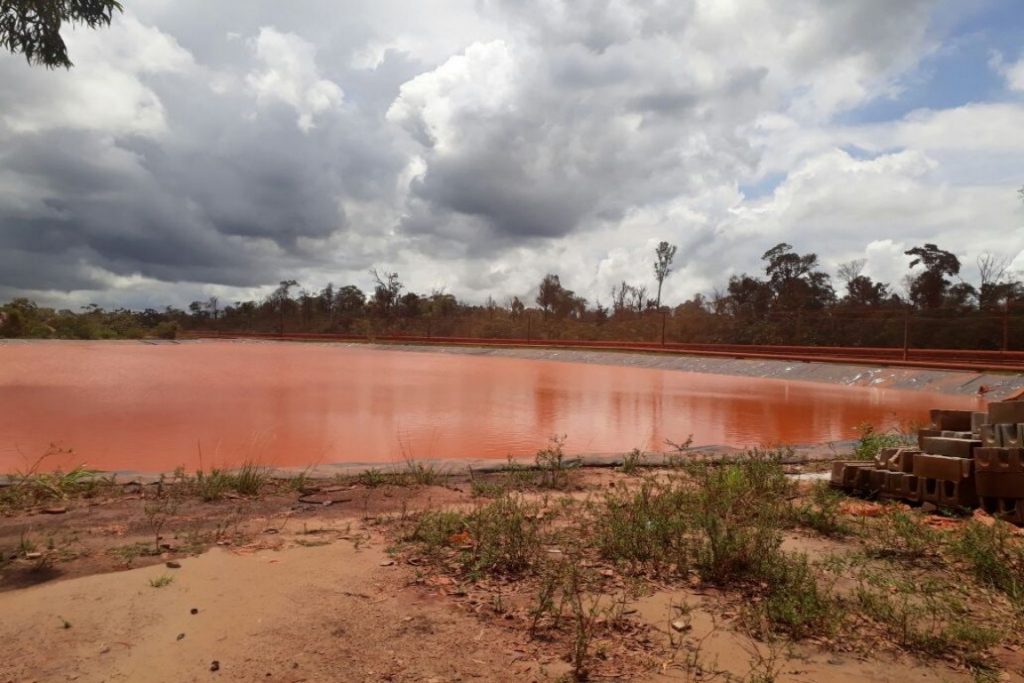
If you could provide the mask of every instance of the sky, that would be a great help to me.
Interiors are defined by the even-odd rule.
[[[724,288],[730,275],[760,270],[762,253],[781,241],[818,255],[827,271],[850,259],[866,259],[865,274],[901,286],[910,247],[930,241],[957,254],[970,281],[979,253],[1003,254],[1024,272],[1024,114],[1024,5],[1018,0],[598,0],[300,0],[124,0],[126,10],[108,29],[63,29],[74,69],[50,71],[3,53],[0,63],[0,301],[22,295],[51,306],[164,307],[217,296],[225,303],[264,296],[286,278],[313,292],[330,282],[371,288],[370,268],[396,272],[412,291],[444,290],[470,302],[533,296],[544,273],[558,273],[563,284],[594,302],[610,303],[610,289],[621,280],[653,287],[653,250],[662,239],[679,246],[662,298],[669,305]]]

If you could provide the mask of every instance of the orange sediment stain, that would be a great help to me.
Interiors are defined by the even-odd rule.
[[[0,473],[25,469],[53,444],[75,452],[45,460],[46,469],[84,464],[102,470],[169,471],[180,465],[189,469],[232,466],[248,461],[281,466],[302,466],[335,462],[382,463],[406,459],[495,458],[531,455],[554,434],[567,434],[566,451],[577,453],[624,452],[633,449],[662,450],[665,439],[681,441],[692,433],[694,443],[739,446],[822,442],[855,438],[857,425],[867,422],[884,427],[926,421],[929,408],[972,409],[984,404],[978,397],[693,373],[657,369],[457,354],[389,351],[335,345],[217,342],[150,344],[112,342],[46,342],[0,346]]]

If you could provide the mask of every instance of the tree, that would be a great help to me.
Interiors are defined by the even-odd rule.
[[[93,29],[110,24],[115,12],[124,11],[122,6],[117,0],[0,0],[0,46],[15,54],[22,53],[30,64],[53,68],[60,67],[69,68],[74,65],[68,56],[66,46],[60,34],[62,23],[83,24]]]
[[[773,308],[784,310],[819,309],[833,302],[835,297],[828,274],[818,270],[817,254],[811,253],[803,255],[796,254],[788,243],[780,243],[761,256],[767,263],[765,270],[773,297]]]
[[[909,283],[908,292],[910,299],[920,309],[937,309],[943,306],[950,281],[945,277],[959,275],[961,265],[957,257],[950,252],[940,249],[934,244],[927,243],[921,247],[915,247],[903,253],[915,257],[910,263],[911,269],[920,264],[924,266],[924,271],[913,277]]]
[[[539,286],[536,301],[546,315],[553,313],[556,318],[564,318],[572,315],[578,318],[582,317],[586,304],[585,299],[576,296],[574,292],[562,286],[558,275],[548,273],[542,280]]]
[[[845,302],[856,306],[873,307],[879,306],[889,297],[888,286],[883,283],[876,283],[869,276],[858,275],[847,282],[847,294],[844,298]]]
[[[866,259],[861,258],[842,263],[837,268],[837,276],[846,284],[848,289],[851,282],[860,277],[867,262]]]
[[[381,275],[375,267],[370,272],[375,281],[374,293],[372,302],[374,307],[380,314],[385,316],[389,315],[399,301],[400,292],[404,287],[400,281],[398,272],[386,272]]]
[[[297,280],[292,279],[288,280],[280,281],[279,286],[271,295],[269,298],[270,303],[277,309],[279,316],[279,332],[283,334],[285,327],[285,320],[288,309],[291,307],[292,303],[290,296],[290,289],[298,286]]]
[[[665,279],[671,272],[671,265],[677,250],[676,245],[671,245],[666,241],[661,241],[656,249],[656,260],[654,264],[654,269],[655,275],[658,285],[656,300],[656,308],[661,308],[661,296],[663,283]]]
[[[366,301],[366,296],[359,288],[353,285],[347,285],[338,289],[334,299],[334,309],[338,315],[344,318],[351,318],[356,316],[362,314]]]
[[[564,289],[560,282],[559,276],[554,274],[548,273],[542,280],[538,288],[538,293],[536,298],[536,302],[541,308],[544,314],[547,315],[557,307],[560,298],[564,296]]]
[[[978,293],[979,308],[986,310],[992,310],[1005,305],[1011,300],[1019,298],[1021,294],[1022,286],[1019,281],[1006,279],[1011,261],[1011,257],[1004,255],[1000,256],[987,252],[978,256],[977,263],[980,279],[980,287]]]

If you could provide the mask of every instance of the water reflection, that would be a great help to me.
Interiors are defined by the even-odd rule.
[[[803,443],[851,438],[857,425],[868,421],[883,426],[924,420],[931,407],[970,408],[979,405],[977,398],[698,374],[635,368],[436,353],[406,353],[323,345],[212,342],[169,344],[46,342],[0,346],[0,471],[23,469],[52,444],[75,449],[73,456],[49,459],[50,466],[84,463],[103,469],[167,470],[177,466],[222,466],[253,459],[269,464],[306,465],[321,462],[385,462],[404,458],[496,458],[533,453],[553,434],[565,434],[572,452],[618,452],[634,448],[659,449],[666,438],[679,441],[692,434],[695,443],[745,446],[772,443]]]

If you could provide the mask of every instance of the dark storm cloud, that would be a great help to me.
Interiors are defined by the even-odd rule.
[[[398,0],[346,3],[317,0],[299,3],[136,0],[127,18],[72,55],[79,65],[68,77],[31,70],[15,57],[0,61],[0,291],[103,289],[111,278],[143,277],[199,296],[201,287],[256,288],[292,276],[309,286],[364,276],[370,266],[388,264],[416,276],[454,278],[456,288],[515,287],[555,265],[592,300],[636,267],[649,272],[649,240],[672,239],[694,279],[720,280],[723,260],[755,266],[764,246],[749,236],[763,222],[765,240],[792,239],[793,227],[742,205],[736,188],[760,181],[768,155],[785,156],[787,166],[769,170],[784,179],[804,156],[829,151],[831,143],[820,130],[836,113],[888,91],[891,77],[920,54],[932,0],[863,0],[720,3],[584,0],[453,0],[416,13]],[[802,125],[818,136],[805,148],[772,143],[777,130],[799,142]],[[782,201],[773,211],[802,215]]]

